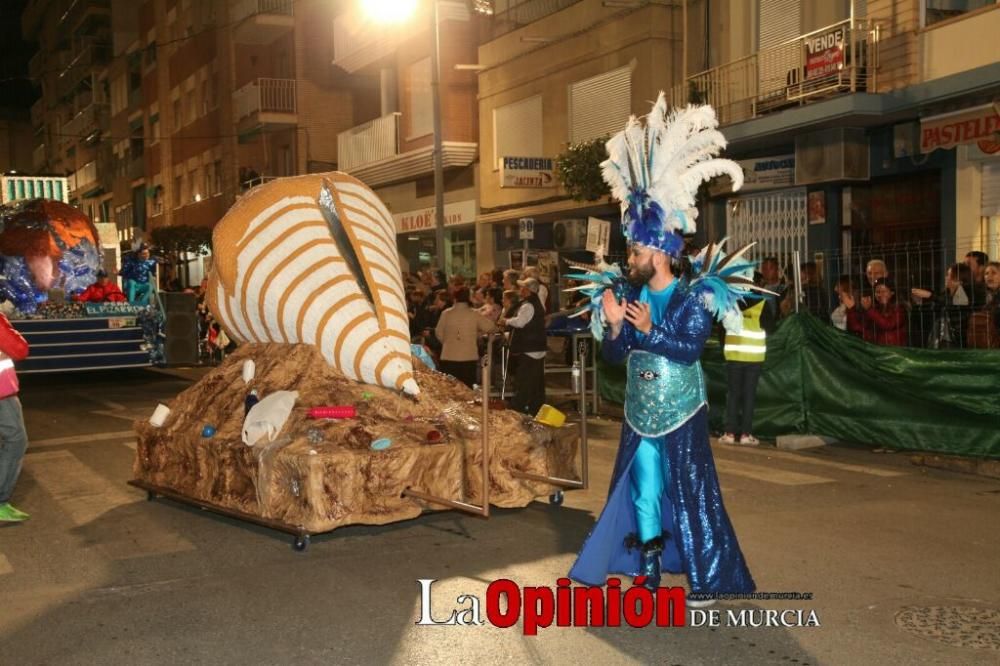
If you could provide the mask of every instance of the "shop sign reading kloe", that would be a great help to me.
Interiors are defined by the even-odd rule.
[[[394,223],[398,234],[435,229],[435,207],[421,209],[393,214]],[[468,200],[458,202],[446,203],[444,207],[444,226],[454,226],[473,223],[476,217],[476,207],[475,200]]]
[[[502,157],[501,177],[501,188],[548,188],[557,186],[554,171],[554,162],[552,158],[536,157],[506,157]]]

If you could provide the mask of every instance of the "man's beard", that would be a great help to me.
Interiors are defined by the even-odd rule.
[[[646,284],[654,276],[655,272],[651,260],[642,265],[635,265],[628,272],[627,279],[630,284],[635,287],[640,287]]]

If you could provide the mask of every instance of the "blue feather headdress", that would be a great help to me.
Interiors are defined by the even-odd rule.
[[[717,130],[718,122],[714,109],[708,105],[692,106],[668,112],[665,95],[661,92],[650,113],[642,118],[631,117],[624,130],[610,139],[605,146],[610,157],[602,163],[602,175],[621,204],[623,232],[628,242],[656,248],[676,257],[683,252],[683,235],[695,233],[697,213],[695,198],[701,183],[717,176],[729,175],[735,192],[743,185],[743,171],[735,161],[715,157],[727,145],[724,136]]]

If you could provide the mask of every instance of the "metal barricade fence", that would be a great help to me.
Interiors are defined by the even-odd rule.
[[[817,251],[804,255],[797,252],[778,258],[784,290],[778,302],[778,319],[796,312],[807,312],[830,325],[846,326],[846,310],[841,309],[840,287],[849,287],[855,304],[851,333],[864,337],[876,343],[936,349],[963,349],[999,346],[985,340],[998,337],[996,320],[983,314],[997,305],[981,280],[976,281],[964,267],[958,269],[955,282],[950,290],[945,286],[950,267],[956,264],[963,266],[965,254],[978,248],[977,238],[959,239],[955,244],[939,241],[916,241],[852,247],[846,251],[840,249]],[[880,335],[873,318],[865,317],[865,310],[875,304],[874,281],[886,277],[893,290],[894,302],[901,307],[902,330],[899,335]],[[608,263],[619,263],[623,270],[627,270],[627,255],[613,255],[606,258]],[[989,335],[978,330],[978,326],[989,326]],[[930,291],[930,297],[913,294],[916,289],[920,295]],[[766,256],[753,256],[756,261],[761,262]]]
[[[828,324],[833,324],[880,344],[941,349],[958,349],[983,346],[973,341],[969,331],[974,314],[990,306],[990,294],[981,281],[976,282],[964,266],[965,248],[936,241],[915,241],[821,252],[796,260],[784,268],[786,291],[780,302],[780,315],[785,316],[794,311],[806,311]],[[878,279],[884,279],[892,291],[892,299],[885,308],[878,304],[875,288]],[[890,313],[903,323],[901,330],[889,333],[884,317],[868,316],[868,308],[876,308],[875,313]],[[950,267],[956,264],[963,266],[956,270],[949,288],[945,285]],[[854,302],[855,311],[849,320],[844,301]],[[841,292],[850,293],[850,299],[842,299]]]

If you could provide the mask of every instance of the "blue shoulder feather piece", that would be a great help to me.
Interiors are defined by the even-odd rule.
[[[579,292],[589,298],[587,302],[569,315],[571,317],[578,317],[590,312],[590,328],[595,340],[601,341],[603,337],[605,326],[602,303],[603,293],[610,288],[618,299],[624,298],[628,285],[627,280],[623,276],[618,265],[610,265],[602,262],[596,265],[585,264],[573,262],[566,262],[576,272],[565,274],[564,278],[581,281],[581,285],[563,291],[570,292]]]
[[[700,296],[705,307],[714,318],[722,323],[728,331],[736,333],[742,330],[742,316],[739,304],[743,299],[758,299],[777,294],[755,284],[753,280],[755,264],[743,256],[754,244],[749,244],[728,255],[722,251],[726,239],[716,244],[710,244],[691,260],[694,277],[690,283],[690,289]]]

